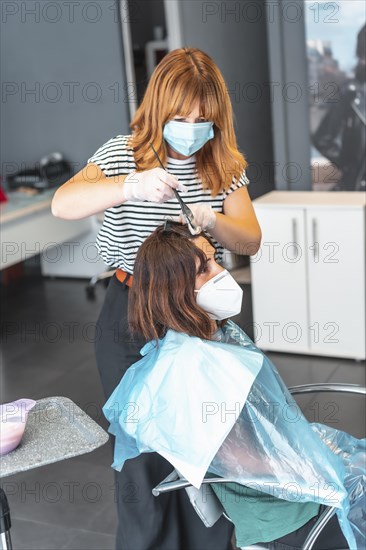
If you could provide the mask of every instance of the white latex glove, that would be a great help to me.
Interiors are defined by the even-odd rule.
[[[179,191],[186,192],[187,188],[180,183],[178,179],[161,168],[156,168],[139,172],[133,172],[126,177],[123,184],[123,195],[127,201],[147,201],[159,203],[163,203],[175,197],[173,190],[174,187]]]
[[[200,226],[202,230],[208,230],[213,229],[216,223],[216,214],[210,205],[206,204],[187,204],[187,205],[193,213],[195,225]],[[178,222],[186,224],[186,220],[181,212]]]

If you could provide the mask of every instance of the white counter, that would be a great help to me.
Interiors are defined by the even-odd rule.
[[[92,222],[88,219],[71,221],[62,220],[53,216],[51,212],[51,202],[56,189],[51,189],[30,197],[24,193],[12,192],[7,193],[8,201],[0,204],[1,242],[0,270],[39,254],[47,254],[47,250],[67,241],[73,241],[90,230]]]

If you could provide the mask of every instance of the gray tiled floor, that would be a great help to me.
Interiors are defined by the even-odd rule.
[[[98,288],[95,302],[86,301],[84,281],[32,278],[25,284],[2,290],[2,337],[3,335],[0,402],[8,402],[20,397],[39,398],[58,395],[69,397],[87,412],[106,429],[107,425],[101,413],[104,397],[95,363],[93,342],[94,336],[93,327],[102,303],[105,291],[103,287]],[[12,523],[11,533],[15,550],[27,549],[94,549],[105,550],[114,548],[116,520],[113,484],[112,449],[109,443],[91,453],[12,476],[3,480],[11,509]],[[267,353],[288,385],[315,382],[344,382],[365,384],[365,364],[351,360],[336,359],[311,356]],[[365,410],[362,398],[335,397],[331,393],[313,396],[303,396],[300,401],[310,421],[330,422],[336,427],[350,432],[362,438],[365,432]],[[245,285],[244,290],[247,308],[241,320],[242,327],[250,326],[251,319],[250,302],[250,285]]]

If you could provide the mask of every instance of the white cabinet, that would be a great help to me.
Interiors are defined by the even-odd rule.
[[[253,201],[253,205],[262,230],[261,248],[256,255],[250,257],[253,307],[254,333],[256,344],[263,350],[279,351],[361,359],[365,358],[365,197],[363,192],[291,192],[273,191]]]

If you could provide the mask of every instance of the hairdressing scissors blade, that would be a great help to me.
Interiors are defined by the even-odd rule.
[[[201,227],[196,225],[194,221],[194,216],[190,208],[185,204],[176,188],[173,188],[173,190],[181,208],[184,217],[188,225],[192,234],[197,234],[201,232]],[[162,168],[166,171],[166,170],[158,154],[152,144],[151,142],[150,145],[154,153]]]

